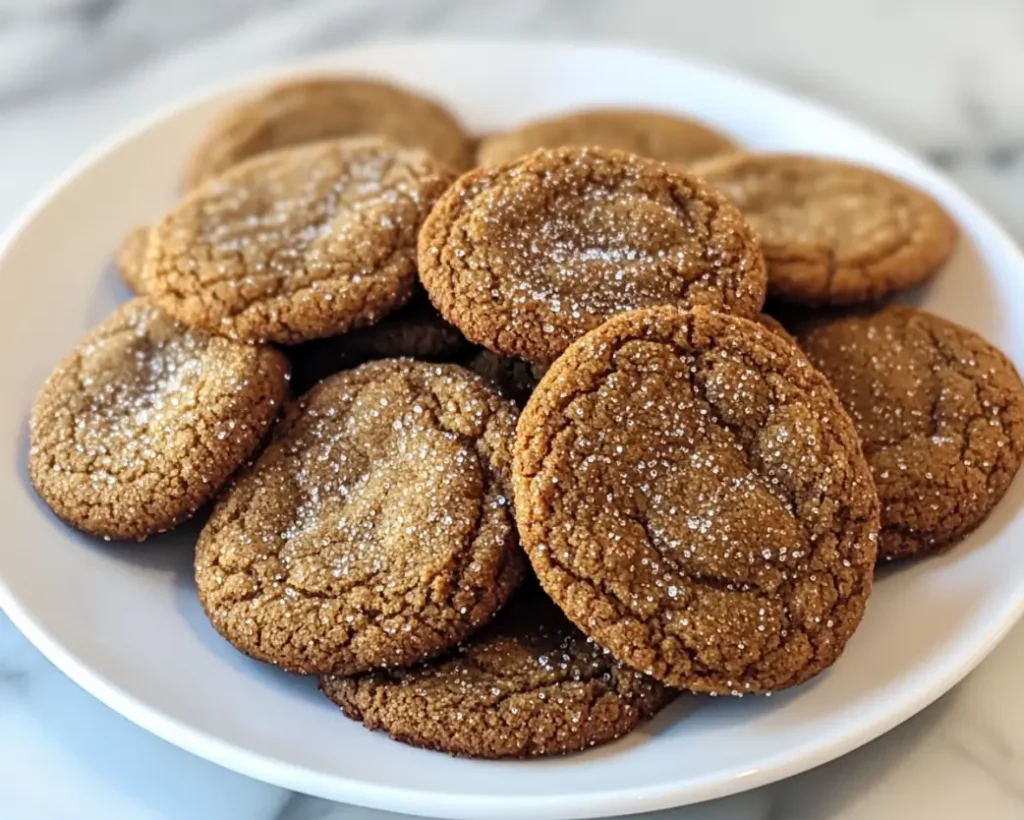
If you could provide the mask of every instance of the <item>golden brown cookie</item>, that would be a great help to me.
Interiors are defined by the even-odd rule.
[[[725,192],[736,204],[758,234],[768,268],[769,295],[809,305],[843,305],[880,300],[930,279],[954,252],[958,233],[956,225],[931,197],[905,183],[878,171],[834,160],[804,156],[770,155],[733,155],[695,166],[693,172]]]
[[[185,175],[186,187],[192,188],[232,166],[255,155],[308,142],[356,136],[376,135],[388,138],[405,147],[421,148],[456,171],[468,168],[473,161],[473,144],[451,113],[434,101],[388,83],[352,77],[322,77],[294,81],[279,85],[231,109],[215,122],[189,161]]]
[[[621,152],[586,148],[539,150],[509,165],[475,170],[463,176],[439,199],[420,232],[418,256],[421,280],[443,316],[473,341],[499,354],[543,365],[552,361],[576,338],[617,313],[649,305],[704,306],[749,317],[757,316],[765,297],[766,275],[757,241],[737,210],[719,193],[696,178],[664,164]]]
[[[80,530],[107,539],[142,540],[148,535],[175,527],[210,499],[236,468],[256,449],[287,394],[288,363],[280,353],[265,347],[242,344],[185,329],[141,298],[124,305],[85,337],[73,353],[57,366],[38,394],[30,419],[29,475],[39,495],[61,519]]]
[[[872,315],[839,317],[801,331],[798,339],[813,363],[829,379],[855,422],[883,506],[879,556],[886,559],[920,556],[957,542],[979,525],[1004,495],[1024,457],[1024,387],[1012,363],[1002,353],[972,331],[919,309],[893,306]]]
[[[143,275],[147,293],[168,313],[189,325],[243,340],[292,343],[337,334],[359,325],[371,324],[409,299],[415,285],[415,237],[431,205],[452,180],[450,174],[421,149],[406,149],[379,138],[355,138],[304,145],[258,156],[201,185],[161,219],[151,231]]]
[[[324,377],[375,359],[408,357],[423,361],[452,362],[460,359],[473,348],[458,330],[446,322],[432,306],[424,293],[420,291],[409,303],[374,325],[354,330],[342,335],[315,340],[291,347],[286,350],[293,367],[292,391],[301,394]]]
[[[116,267],[121,280],[137,293],[142,293],[141,278],[148,240],[149,230],[149,225],[139,225],[132,229],[124,238],[117,254]]]
[[[564,146],[595,146],[626,151],[642,156],[679,165],[686,165],[735,150],[737,146],[724,135],[692,119],[661,112],[624,109],[596,109],[560,115],[531,123],[508,132],[485,137],[478,148],[477,159],[479,165],[495,165],[513,161],[523,155],[540,148],[554,148]]]
[[[510,467],[516,409],[471,372],[457,366],[386,359],[327,378],[289,408],[267,449],[216,507],[197,544],[195,573],[201,602],[213,625],[241,651],[294,672],[352,674],[377,667],[408,665],[444,651],[484,624],[508,599],[522,578],[525,563],[518,545],[511,504]]]
[[[495,758],[565,754],[620,738],[672,700],[674,691],[618,663],[578,631],[533,583],[528,583],[494,622],[448,658],[406,669],[377,671],[354,677],[326,677],[321,680],[321,690],[349,716],[374,730],[383,729],[397,740],[416,746],[472,757]]]
[[[517,520],[523,545],[544,589],[576,625],[623,662],[670,685],[702,692],[741,694],[772,691],[799,684],[833,664],[861,620],[872,583],[878,527],[878,499],[853,426],[832,389],[797,348],[753,322],[701,309],[689,312],[663,306],[620,315],[581,339],[554,363],[531,396],[517,429],[514,474]]]

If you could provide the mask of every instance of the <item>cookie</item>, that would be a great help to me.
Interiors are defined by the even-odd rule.
[[[124,238],[118,251],[116,262],[116,267],[121,280],[137,293],[142,293],[141,280],[142,272],[148,240],[149,230],[149,225],[140,225],[132,229]]]
[[[406,147],[422,149],[455,170],[463,170],[472,164],[475,146],[455,118],[437,102],[387,83],[352,77],[321,77],[281,84],[231,109],[215,122],[189,161],[185,177],[186,188],[192,188],[242,161],[266,152],[310,142],[356,136],[379,135]]]
[[[1024,457],[1024,387],[1012,363],[999,351],[974,332],[922,310],[894,306],[871,315],[838,317],[799,332],[799,340],[814,365],[830,380],[857,427],[882,504],[882,528],[879,545],[879,558],[889,559],[921,556],[961,540],[984,520],[1006,492]]]
[[[62,520],[81,531],[110,540],[140,540],[181,523],[211,498],[237,467],[255,451],[287,394],[288,361],[270,348],[242,344],[185,329],[142,298],[127,303],[87,335],[47,379],[37,398],[30,417],[29,475],[39,495]]]
[[[143,275],[146,292],[167,312],[190,326],[242,340],[293,343],[341,333],[359,325],[371,324],[409,299],[415,286],[415,237],[431,205],[452,180],[448,172],[421,149],[406,149],[379,138],[355,138],[304,145],[258,156],[201,185],[159,221],[151,231]]]
[[[500,356],[487,350],[482,350],[470,359],[468,367],[496,387],[502,395],[522,406],[526,401],[545,371],[545,367],[510,358]]]
[[[859,623],[872,585],[880,506],[852,424],[831,387],[796,348],[754,322],[700,309],[689,312],[663,306],[621,315],[583,337],[553,364],[530,398],[517,429],[514,469],[516,513],[522,543],[544,589],[577,626],[624,663],[672,686],[719,694],[764,693],[799,684],[833,664]]]
[[[201,603],[214,626],[241,651],[294,672],[353,674],[377,667],[408,665],[444,651],[484,624],[508,599],[522,578],[525,561],[518,544],[511,503],[510,466],[516,409],[471,372],[457,366],[388,360],[370,363],[324,380],[289,408],[267,449],[216,507],[197,544],[195,571]]]
[[[418,256],[421,280],[442,315],[472,341],[499,354],[539,364],[549,364],[575,339],[617,313],[650,305],[704,306],[749,317],[757,316],[765,297],[766,273],[756,239],[738,211],[716,191],[698,179],[662,163],[621,152],[587,148],[542,149],[509,165],[475,170],[461,177],[438,201],[420,232]]]
[[[561,115],[534,122],[508,132],[483,138],[477,152],[478,165],[494,165],[510,162],[538,148],[554,148],[564,146],[596,146],[623,151],[682,166],[736,150],[735,144],[724,135],[698,122],[681,116],[652,111],[621,109],[596,109]]]
[[[376,671],[356,677],[326,677],[321,680],[321,690],[349,716],[374,730],[383,729],[395,739],[416,746],[469,757],[516,758],[574,752],[619,738],[656,713],[676,693],[648,677],[623,666],[586,639],[538,589],[530,583],[489,626],[447,659],[405,669]]]
[[[880,300],[929,280],[951,256],[957,243],[957,226],[936,202],[921,191],[878,171],[834,160],[801,156],[771,155],[733,155],[696,166],[693,171],[731,197],[758,234],[767,264],[769,295],[808,305],[846,305]]]
[[[316,340],[288,348],[287,352],[293,368],[292,391],[301,393],[326,376],[375,359],[408,357],[423,361],[451,362],[461,359],[472,347],[459,331],[445,321],[421,291],[407,305],[391,314],[375,325],[357,329],[342,335]]]

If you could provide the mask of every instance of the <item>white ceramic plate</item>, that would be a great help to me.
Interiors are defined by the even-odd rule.
[[[845,753],[901,722],[947,690],[981,660],[1013,623],[1024,605],[1024,520],[1020,514],[1024,482],[1018,481],[987,523],[952,553],[892,572],[878,583],[862,626],[833,670],[797,690],[768,698],[702,700],[684,697],[647,726],[614,745],[565,758],[523,762],[475,762],[405,747],[344,718],[316,692],[314,681],[291,677],[239,655],[207,625],[196,599],[190,569],[194,531],[174,534],[141,547],[95,543],[62,526],[34,496],[26,476],[26,417],[34,395],[47,373],[83,332],[128,296],[111,267],[112,253],[129,227],[156,215],[174,200],[184,158],[213,117],[247,88],[235,88],[177,108],[85,159],[34,205],[2,244],[0,271],[5,309],[0,331],[4,381],[0,412],[0,489],[3,541],[0,550],[0,602],[17,625],[62,670],[111,707],[160,736],[232,769],[300,791],[379,808],[453,818],[559,818],[621,814],[674,806],[727,794],[791,775]],[[890,143],[830,112],[750,81],[666,57],[608,48],[513,44],[420,44],[365,47],[318,61],[317,65],[389,76],[446,99],[475,129],[494,129],[557,110],[599,103],[650,105],[699,115],[751,147],[843,155],[888,169],[932,192],[960,222],[965,238],[953,264],[918,298],[932,310],[983,332],[1020,364],[1024,358],[1024,283],[1024,259],[994,221],[945,179]]]

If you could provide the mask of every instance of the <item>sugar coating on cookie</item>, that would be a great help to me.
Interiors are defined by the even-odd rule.
[[[267,449],[217,506],[198,540],[195,570],[200,599],[213,625],[241,651],[294,672],[352,674],[376,667],[406,665],[443,652],[482,625],[506,602],[522,578],[525,562],[517,541],[511,501],[510,465],[517,410],[474,374],[458,366],[389,360],[370,363],[324,380],[289,408]]]
[[[117,271],[122,281],[137,293],[142,293],[142,273],[148,241],[149,231],[149,225],[139,225],[132,229],[124,238],[118,251],[116,262]]]
[[[375,321],[410,299],[415,283],[416,235],[431,206],[452,180],[450,174],[423,150],[403,148],[379,138],[355,138],[311,144],[258,156],[201,185],[156,223],[150,235],[143,276],[147,294],[170,314],[189,325],[242,340],[292,343],[337,334]]]
[[[186,330],[142,298],[127,303],[87,335],[47,379],[33,406],[30,422],[29,474],[38,493],[60,518],[84,532],[107,539],[139,540],[180,523],[213,497],[230,475],[256,449],[287,395],[288,361],[277,351]]]
[[[876,301],[919,284],[933,276],[954,252],[958,233],[955,223],[931,197],[903,182],[878,171],[830,159],[787,155],[734,155],[695,166],[693,170],[732,199],[756,231],[768,266],[768,294],[807,305],[842,305]]]
[[[695,120],[666,112],[626,109],[595,109],[569,113],[530,123],[511,131],[482,138],[477,154],[478,165],[494,165],[512,161],[539,148],[554,148],[564,146],[596,146],[624,151],[662,161],[684,165],[736,150],[735,144],[723,134]]]
[[[796,340],[778,320],[767,314],[761,313],[756,317],[756,321],[763,327],[773,333],[791,343],[797,344]]]
[[[1024,387],[1014,367],[1005,355],[974,332],[922,310],[896,305],[871,315],[842,317],[811,325],[799,334],[799,340],[812,362],[831,382],[855,423],[883,506],[879,556],[884,559],[921,556],[957,542],[981,524],[1006,492],[1024,457]]]
[[[550,363],[576,338],[617,313],[650,305],[704,306],[748,317],[756,316],[765,300],[766,273],[756,239],[739,213],[722,195],[698,179],[665,164],[622,152],[588,148],[540,150],[508,165],[478,169],[461,177],[438,201],[420,232],[418,256],[421,280],[441,313],[471,340],[499,354],[541,364]]]
[[[553,364],[530,398],[518,426],[514,468],[516,512],[522,542],[543,587],[578,627],[625,663],[672,686],[719,694],[765,693],[801,683],[833,664],[860,622],[872,584],[878,528],[878,500],[852,424],[831,387],[795,347],[751,321],[703,310],[690,312],[664,307],[622,314],[581,339]]]
[[[399,741],[452,754],[488,758],[517,758],[575,752],[622,737],[667,704],[676,693],[649,677],[621,665],[577,630],[548,598],[530,582],[493,622],[447,658],[405,669],[376,671],[353,677],[328,676],[321,680],[322,691],[348,715],[372,729],[382,729]]]
[[[433,100],[385,82],[353,77],[314,77],[281,84],[230,109],[214,123],[190,159],[186,173],[186,188],[192,188],[232,166],[255,155],[308,142],[356,136],[377,135],[386,137],[403,146],[423,149],[454,170],[464,170],[472,164],[474,145],[450,112]]]
[[[378,323],[337,336],[328,337],[289,347],[286,352],[293,366],[292,392],[304,392],[322,378],[376,359],[408,357],[423,361],[454,362],[473,348],[458,329],[446,322],[432,306],[424,293],[420,289],[410,302]]]

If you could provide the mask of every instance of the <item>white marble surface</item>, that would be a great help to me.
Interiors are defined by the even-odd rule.
[[[1024,72],[1024,5],[1014,0],[849,0],[839,3],[810,0],[683,2],[672,0],[384,0],[270,2],[266,0],[0,0],[0,226],[6,225],[36,192],[84,150],[123,126],[205,85],[272,63],[365,39],[405,36],[517,36],[620,40],[729,64],[842,108],[939,163],[1024,241],[1024,113],[1020,85]],[[382,820],[385,815],[294,795],[220,770],[145,734],[79,690],[46,662],[0,614],[0,816],[11,820],[74,817],[270,820]],[[933,820],[1018,820],[1024,816],[1024,705],[1018,696],[1024,669],[1023,625],[968,680],[934,706],[881,740],[814,772],[735,798],[657,815],[678,820],[849,820],[927,816]]]

